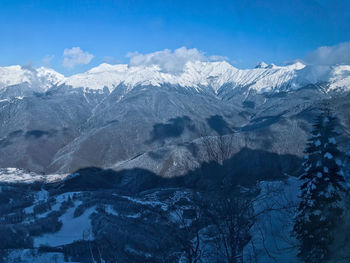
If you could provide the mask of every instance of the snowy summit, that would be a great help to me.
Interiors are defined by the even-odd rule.
[[[25,85],[39,90],[44,91],[55,85],[63,85],[70,86],[74,88],[83,88],[87,90],[102,90],[107,87],[109,91],[113,90],[119,85],[124,85],[130,88],[140,85],[145,86],[161,86],[165,84],[173,85],[188,88],[192,88],[199,92],[205,87],[210,87],[216,94],[225,84],[229,84],[234,88],[249,87],[249,90],[253,90],[258,93],[294,90],[302,87],[308,84],[327,83],[330,90],[349,87],[350,81],[350,66],[345,65],[320,67],[314,66],[307,66],[299,62],[285,66],[277,66],[273,64],[269,65],[263,62],[259,63],[254,69],[239,69],[224,61],[213,62],[193,61],[188,61],[184,65],[182,70],[177,72],[167,71],[156,64],[148,65],[135,65],[121,64],[113,65],[104,63],[85,72],[66,77],[52,69],[42,67],[37,69],[18,66],[0,67],[0,89],[18,85]]]

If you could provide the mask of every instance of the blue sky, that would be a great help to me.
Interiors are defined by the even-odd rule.
[[[105,61],[112,63],[122,62],[128,64],[127,52],[148,53],[166,49],[174,50],[180,47],[195,48],[209,55],[226,56],[233,65],[242,68],[252,67],[259,61],[280,64],[299,58],[303,59],[311,52],[321,46],[333,46],[350,40],[350,1],[346,0],[259,0],[181,1],[153,1],[81,0],[35,0],[0,0],[0,66],[18,64],[22,65],[31,64],[36,67],[46,64],[63,73],[70,74],[84,70]],[[91,56],[82,58],[78,64],[64,63],[64,49],[68,55],[72,47],[79,47],[78,53]]]

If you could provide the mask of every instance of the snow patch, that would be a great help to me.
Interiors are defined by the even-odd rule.
[[[74,212],[77,206],[81,204],[81,201],[76,201],[74,207],[68,209],[65,214],[64,214],[58,218],[62,222],[62,226],[59,231],[55,233],[45,234],[39,237],[34,238],[34,247],[39,247],[42,245],[52,246],[54,247],[72,243],[79,240],[94,240],[93,234],[91,230],[92,228],[90,219],[90,215],[97,209],[93,207],[86,209],[82,215],[78,217],[74,217]]]
[[[321,145],[321,141],[320,140],[316,140],[314,143],[315,146],[317,147]]]
[[[67,174],[56,174],[42,175],[16,168],[0,168],[0,183],[31,183],[39,181],[48,183],[49,182],[54,182],[62,180],[69,175]]]
[[[329,159],[333,159],[333,155],[331,153],[327,152],[324,154],[324,157]]]

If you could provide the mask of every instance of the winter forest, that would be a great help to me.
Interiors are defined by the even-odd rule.
[[[144,171],[132,171],[137,180],[130,179],[130,174],[93,168],[81,170],[62,181],[47,183],[40,182],[19,184],[8,183],[1,186],[1,222],[1,254],[4,262],[21,262],[25,256],[36,262],[68,262],[80,260],[84,262],[185,262],[280,262],[347,262],[350,258],[350,242],[348,238],[350,155],[349,149],[343,153],[336,144],[340,136],[337,116],[327,107],[322,107],[313,122],[305,147],[303,160],[296,176],[281,174],[274,175],[273,179],[232,177],[228,171],[233,144],[232,136],[203,137],[203,153],[212,161],[196,171],[179,178],[159,179]],[[123,244],[131,244],[126,250]]]

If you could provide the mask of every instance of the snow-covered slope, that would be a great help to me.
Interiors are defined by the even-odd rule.
[[[45,90],[58,83],[64,80],[65,78],[63,75],[50,68],[41,67],[36,70],[36,76],[38,79],[41,85],[41,87]]]
[[[341,66],[334,67],[331,72],[329,80],[330,84],[330,87],[328,87],[332,90],[339,88],[350,90],[350,66],[348,65],[339,65]]]
[[[157,66],[150,66],[146,67],[140,66],[136,66],[130,67],[126,64],[116,65],[102,64],[84,73],[71,76],[61,83],[75,87],[80,87],[92,89],[102,89],[106,87],[112,90],[120,84],[132,87],[139,85],[145,85],[160,86],[165,83],[173,85],[178,85],[184,87],[193,87],[197,89],[201,86],[208,86],[213,83],[219,82],[221,79],[227,79],[226,75],[231,75],[238,70],[226,62],[190,62],[186,64],[184,72],[180,74],[173,74],[160,71],[162,70]],[[221,76],[220,80],[213,81],[213,78],[217,78]]]
[[[61,74],[57,72],[52,69],[41,67],[37,69],[15,65],[17,66],[0,67],[0,90],[6,87],[11,86],[17,85],[25,83],[30,87],[34,87],[43,90],[45,90],[49,88],[53,85],[64,80],[65,77]]]
[[[230,84],[233,89],[245,87],[258,93],[294,90],[309,84],[324,83],[329,83],[329,89],[344,88],[349,89],[350,83],[350,66],[343,65],[335,66],[307,66],[299,62],[285,66],[268,65],[263,62],[253,69],[237,69],[225,61],[219,62],[198,62],[187,62],[182,73],[174,73],[164,72],[156,65],[144,67],[145,66],[129,66],[125,64],[116,65],[102,64],[84,73],[74,75],[60,82],[76,88],[80,87],[97,90],[101,90],[106,87],[111,91],[120,84],[122,84],[131,88],[140,85],[160,86],[163,84],[169,84],[189,88],[193,88],[199,92],[205,87],[210,87],[216,95],[225,84]]]
[[[53,182],[61,180],[67,177],[69,175],[67,174],[53,174],[45,175],[37,174],[33,172],[25,171],[21,169],[15,168],[0,168],[0,183],[31,183],[40,181],[41,182]]]
[[[113,65],[103,64],[84,73],[74,75],[66,78],[52,70],[44,68],[32,69],[17,66],[2,68],[1,80],[4,88],[0,92],[0,167],[18,167],[41,173],[61,173],[72,172],[80,168],[93,165],[97,167],[110,167],[144,153],[163,147],[173,146],[195,140],[201,127],[207,127],[209,135],[224,134],[235,132],[251,132],[254,139],[254,147],[260,146],[261,140],[254,137],[262,130],[273,126],[274,132],[269,131],[269,140],[273,141],[289,133],[291,127],[296,127],[293,133],[293,145],[289,149],[293,154],[298,153],[298,146],[304,142],[305,129],[301,128],[305,121],[313,119],[308,115],[303,119],[289,120],[300,112],[325,99],[333,99],[333,93],[327,94],[324,89],[334,90],[338,88],[350,89],[350,66],[339,66],[326,67],[306,66],[300,63],[283,66],[269,65],[261,63],[254,69],[238,69],[226,62],[197,62],[185,63],[183,71],[175,73],[166,72],[156,65],[148,66]],[[174,168],[166,168],[168,163],[179,163],[180,157],[184,155],[176,149],[164,160],[164,170],[162,164],[153,171],[166,174]],[[158,165],[158,159],[145,154],[128,163],[142,167],[149,163],[153,167]],[[343,101],[334,100],[334,105],[343,105],[337,111],[342,118],[348,108],[345,95]],[[287,91],[277,96],[268,96],[258,93]],[[306,84],[319,82],[323,85],[303,89]],[[50,91],[44,94],[32,93],[46,90]],[[240,137],[241,142],[245,142],[245,138]],[[49,87],[58,81],[54,87]],[[276,146],[279,150],[283,146]]]
[[[209,87],[216,95],[224,85],[229,84],[232,89],[245,87],[258,93],[294,90],[309,84],[324,83],[328,83],[329,90],[333,90],[338,88],[349,89],[350,83],[350,66],[345,65],[331,66],[307,66],[299,62],[285,66],[277,66],[273,64],[269,65],[263,62],[259,63],[254,69],[237,69],[230,64],[224,61],[218,62],[211,62],[189,61],[184,67],[183,71],[179,73],[165,72],[157,65],[145,66],[130,66],[126,64],[111,65],[104,63],[83,73],[73,75],[69,77],[65,77],[53,70],[43,67],[36,69],[18,66],[0,67],[0,89],[9,86],[25,83],[29,86],[37,88],[41,90],[46,90],[55,84],[63,84],[77,88],[82,88],[92,90],[102,90],[106,87],[110,91],[114,90],[120,84],[127,86],[129,90],[136,86],[155,86],[159,87],[166,84],[188,88],[191,88],[198,92],[205,90]]]
[[[145,85],[160,86],[164,84],[178,85],[184,87],[191,87],[199,91],[204,87],[210,86],[216,94],[225,83],[232,83],[234,87],[250,86],[250,88],[260,92],[268,91],[276,87],[284,86],[291,82],[295,77],[298,70],[302,69],[305,65],[298,63],[283,67],[273,66],[268,66],[251,69],[241,70],[234,67],[226,62],[189,62],[186,64],[183,72],[179,74],[164,72],[157,66],[152,66],[144,67],[140,66],[116,65],[103,64],[84,73],[80,74],[74,75],[61,82],[74,87],[80,87],[92,89],[102,89],[106,87],[112,90],[121,83],[129,87],[133,87],[139,85]]]

